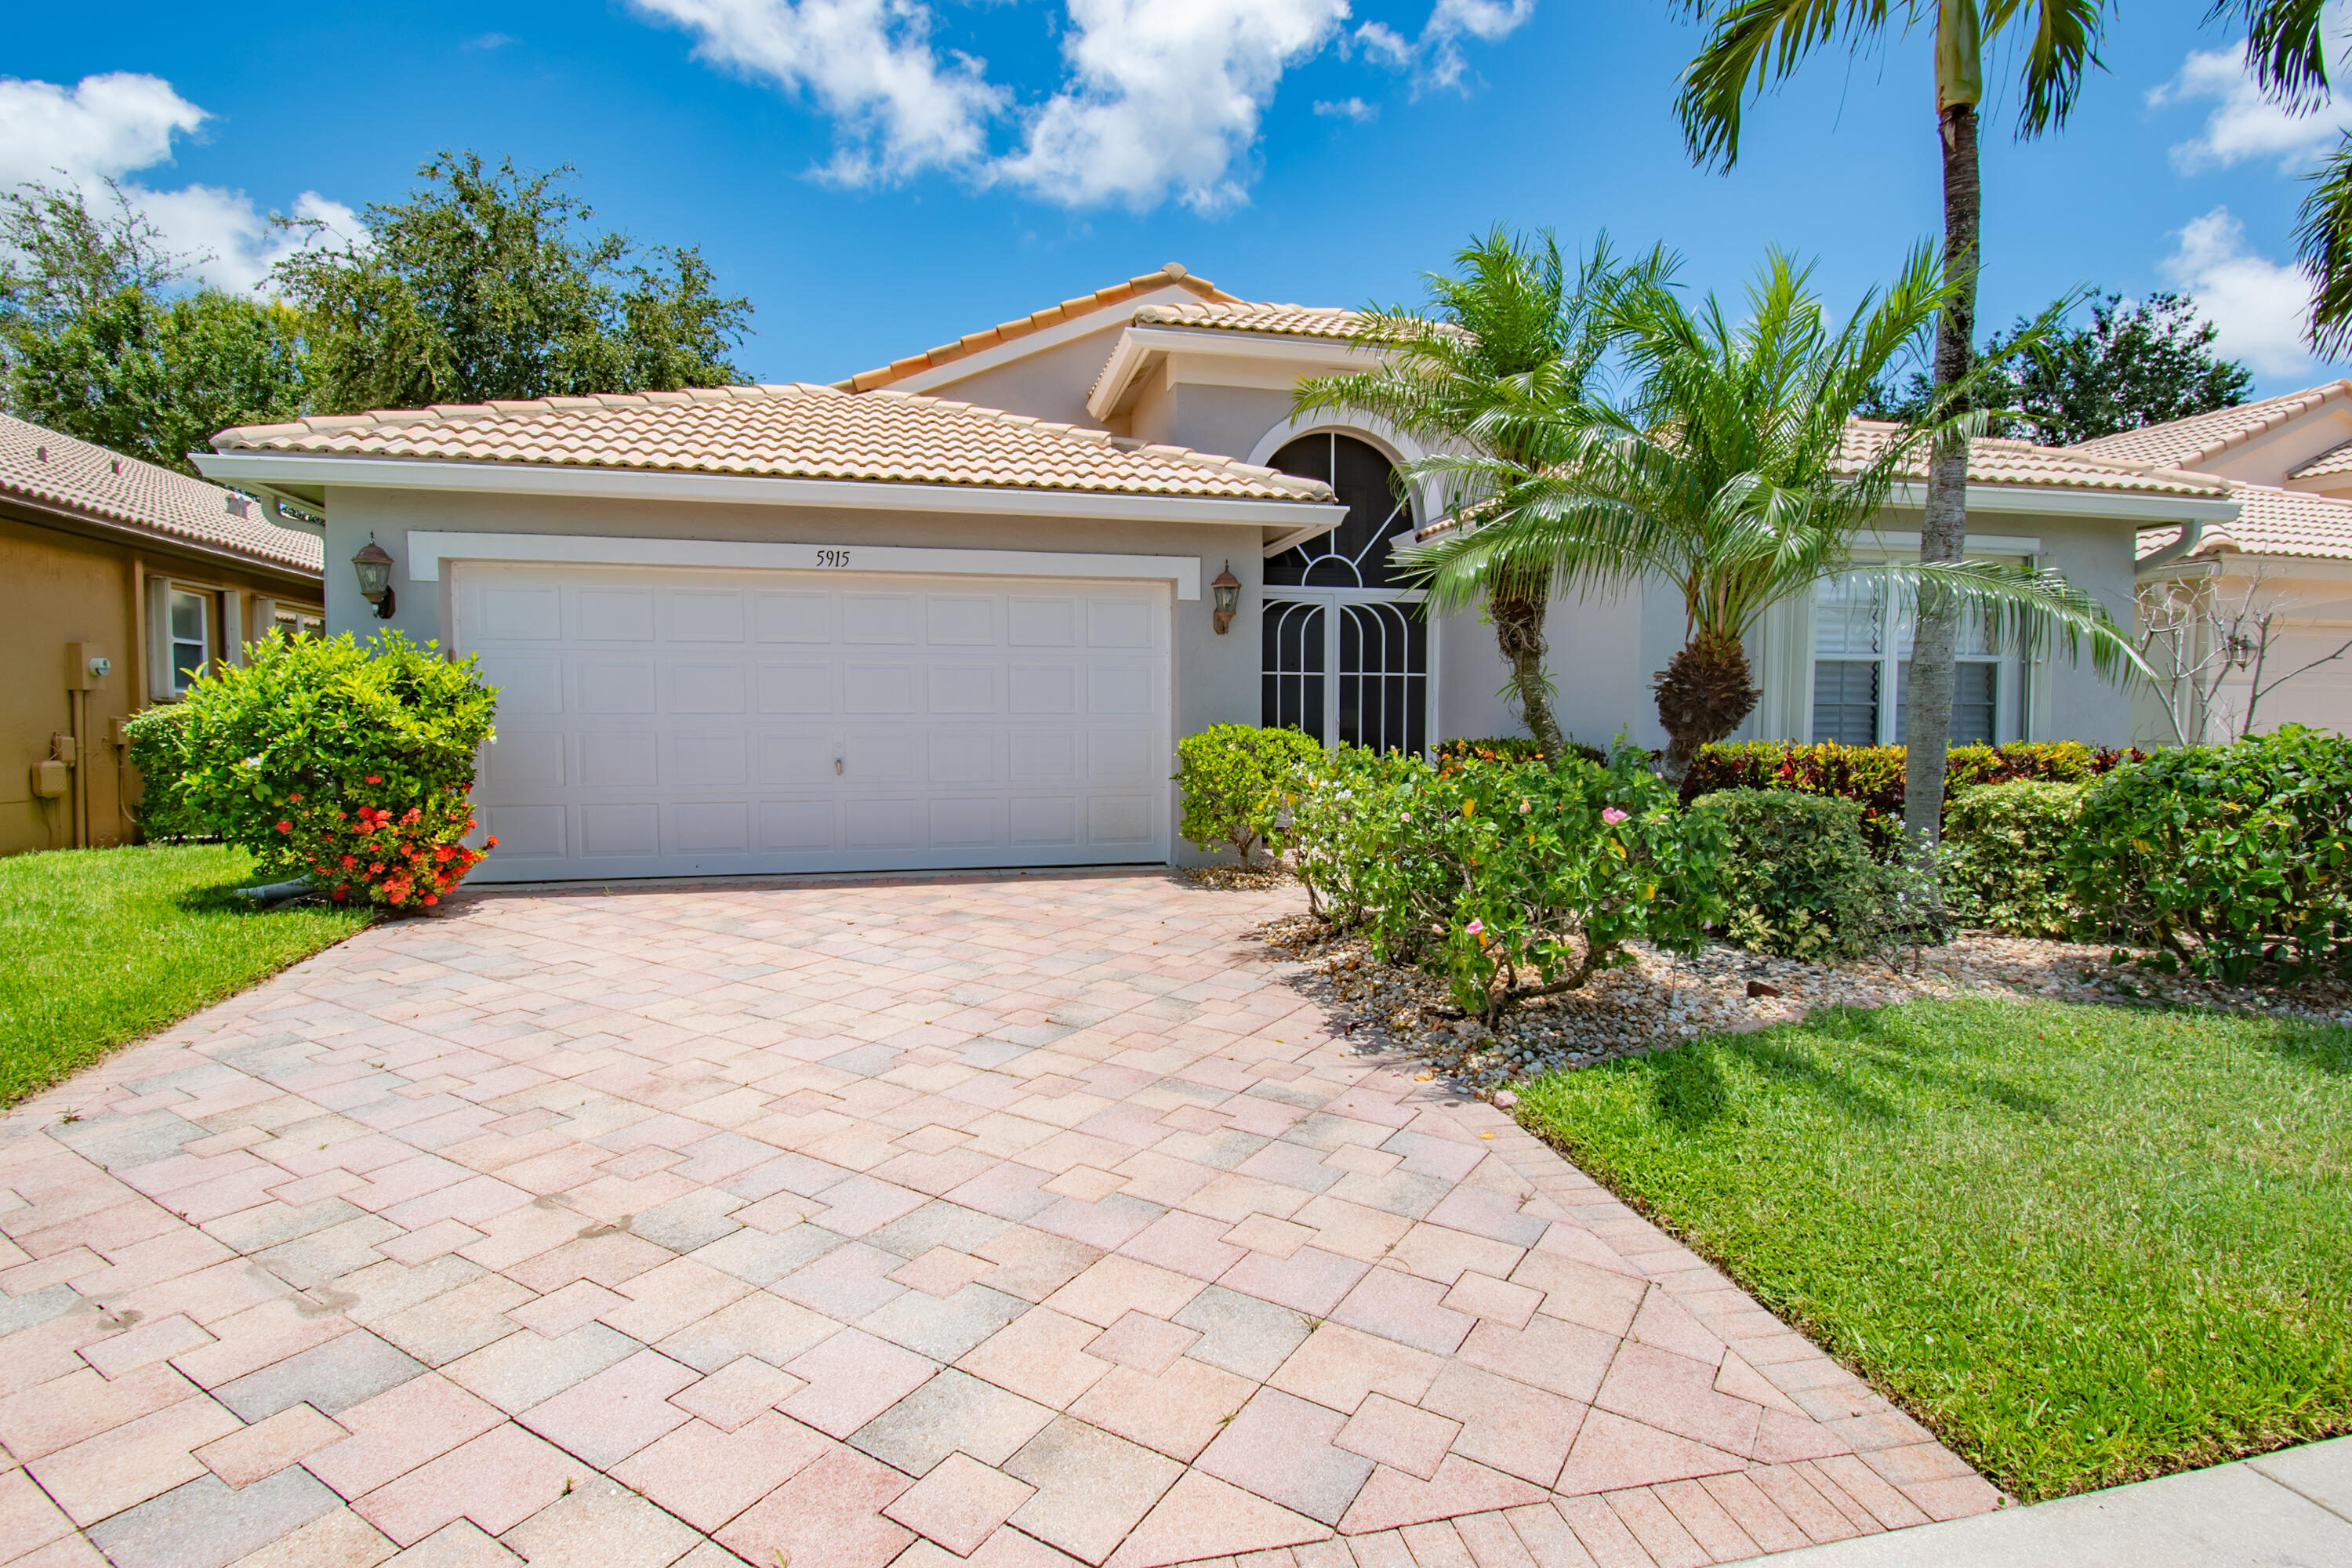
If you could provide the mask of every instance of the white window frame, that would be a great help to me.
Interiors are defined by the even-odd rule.
[[[195,602],[203,619],[198,642],[204,651],[196,672],[208,668],[219,656],[214,650],[220,624],[222,590],[215,585],[156,575],[147,580],[148,602],[149,694],[152,700],[167,702],[184,700],[194,682],[182,680],[173,650],[189,640],[174,637],[172,615],[175,595],[183,595]]]
[[[1902,617],[1897,611],[1897,595],[1888,593],[1881,595],[1874,660],[1878,667],[1874,745],[1897,745],[1905,742],[1902,711],[1902,668],[1910,657]],[[1995,682],[1991,737],[1996,744],[2023,738],[2027,733],[2026,688],[2032,676],[2025,658],[2014,652],[1958,655],[1958,662],[1992,665]],[[1805,736],[1810,742],[1818,732],[1814,703],[1820,663],[1863,663],[1874,656],[1826,654],[1820,651],[1819,584],[1806,602]],[[1853,565],[1863,569],[1895,558],[1858,553]],[[2031,566],[2032,556],[2017,558]]]

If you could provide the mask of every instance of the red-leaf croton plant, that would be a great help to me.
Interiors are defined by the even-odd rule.
[[[251,850],[273,869],[309,876],[332,898],[404,910],[436,905],[497,843],[494,837],[467,842],[478,826],[468,799],[478,747],[491,742],[496,693],[483,679],[476,659],[445,658],[431,642],[415,646],[395,631],[362,645],[348,634],[330,639],[270,638],[250,646],[244,667],[217,666],[196,683],[186,700],[186,769],[175,784],[179,798],[226,838]]]

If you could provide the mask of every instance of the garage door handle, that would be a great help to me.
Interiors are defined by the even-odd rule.
[[[843,759],[837,756],[835,760],[835,770],[837,777],[844,773],[844,763]]]

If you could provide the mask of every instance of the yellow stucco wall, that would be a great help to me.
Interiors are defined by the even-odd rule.
[[[33,769],[52,755],[73,754],[87,794],[87,843],[110,846],[136,837],[128,810],[142,788],[119,743],[119,721],[146,704],[146,656],[140,608],[142,577],[157,576],[237,593],[247,621],[257,596],[316,604],[317,584],[178,552],[159,541],[155,549],[74,532],[0,511],[0,854],[72,847],[77,842],[74,794],[44,800],[34,794]],[[68,644],[87,643],[111,661],[111,670],[89,694],[79,728],[68,684]],[[229,629],[214,617],[212,653],[222,655]],[[250,625],[236,628],[240,637],[250,636]]]

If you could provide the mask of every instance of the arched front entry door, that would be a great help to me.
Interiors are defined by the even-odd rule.
[[[1301,437],[1276,451],[1269,465],[1285,473],[1328,482],[1349,512],[1342,524],[1265,561],[1263,626],[1263,723],[1297,727],[1324,742],[1419,752],[1428,743],[1429,636],[1420,592],[1392,587],[1388,573],[1391,544],[1413,530],[1411,510],[1387,456],[1360,438],[1327,431]]]

